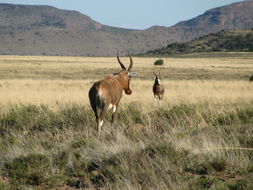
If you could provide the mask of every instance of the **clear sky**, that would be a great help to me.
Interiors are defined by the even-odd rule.
[[[128,28],[135,29],[145,29],[155,25],[164,26],[171,26],[181,21],[190,19],[202,14],[207,10],[213,8],[230,4],[235,2],[239,2],[243,0],[2,0],[1,3],[25,4],[30,5],[48,5],[56,7],[61,9],[74,10],[78,11],[90,17],[94,20],[102,24],[112,26]]]

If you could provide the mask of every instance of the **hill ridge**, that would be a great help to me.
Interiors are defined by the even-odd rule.
[[[253,30],[233,31],[221,31],[216,33],[212,33],[205,36],[200,37],[189,42],[181,43],[174,43],[170,44],[166,47],[165,47],[158,49],[152,50],[140,55],[145,56],[165,56],[183,54],[199,53],[214,52],[253,52]]]

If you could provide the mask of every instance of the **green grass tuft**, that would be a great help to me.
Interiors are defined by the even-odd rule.
[[[46,181],[47,172],[50,171],[50,164],[48,156],[36,154],[32,154],[27,156],[22,156],[6,163],[5,164],[3,169],[5,175],[13,180],[13,183],[18,183],[30,185],[40,185]]]

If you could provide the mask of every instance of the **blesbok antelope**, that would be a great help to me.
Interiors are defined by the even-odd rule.
[[[164,93],[164,87],[161,83],[160,77],[159,77],[157,76],[155,72],[153,72],[155,76],[155,79],[153,87],[153,92],[155,100],[159,101],[159,102],[163,99]],[[160,76],[160,72],[159,71],[159,76]]]
[[[101,128],[103,124],[103,121],[106,111],[111,108],[113,109],[112,111],[111,124],[112,122],[113,124],[118,105],[121,99],[123,90],[124,90],[127,95],[131,95],[132,91],[130,88],[130,82],[131,76],[137,75],[135,74],[137,73],[132,73],[131,70],[133,66],[133,61],[131,55],[129,55],[130,60],[130,64],[128,69],[124,66],[119,57],[117,52],[117,58],[118,62],[120,65],[122,70],[119,72],[109,76],[99,81],[95,82],[91,88],[90,87],[89,94],[90,104],[95,114],[97,125],[97,131],[99,135]]]

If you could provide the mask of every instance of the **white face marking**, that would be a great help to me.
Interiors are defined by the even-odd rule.
[[[158,77],[158,83],[160,86],[161,83],[160,79]]]

